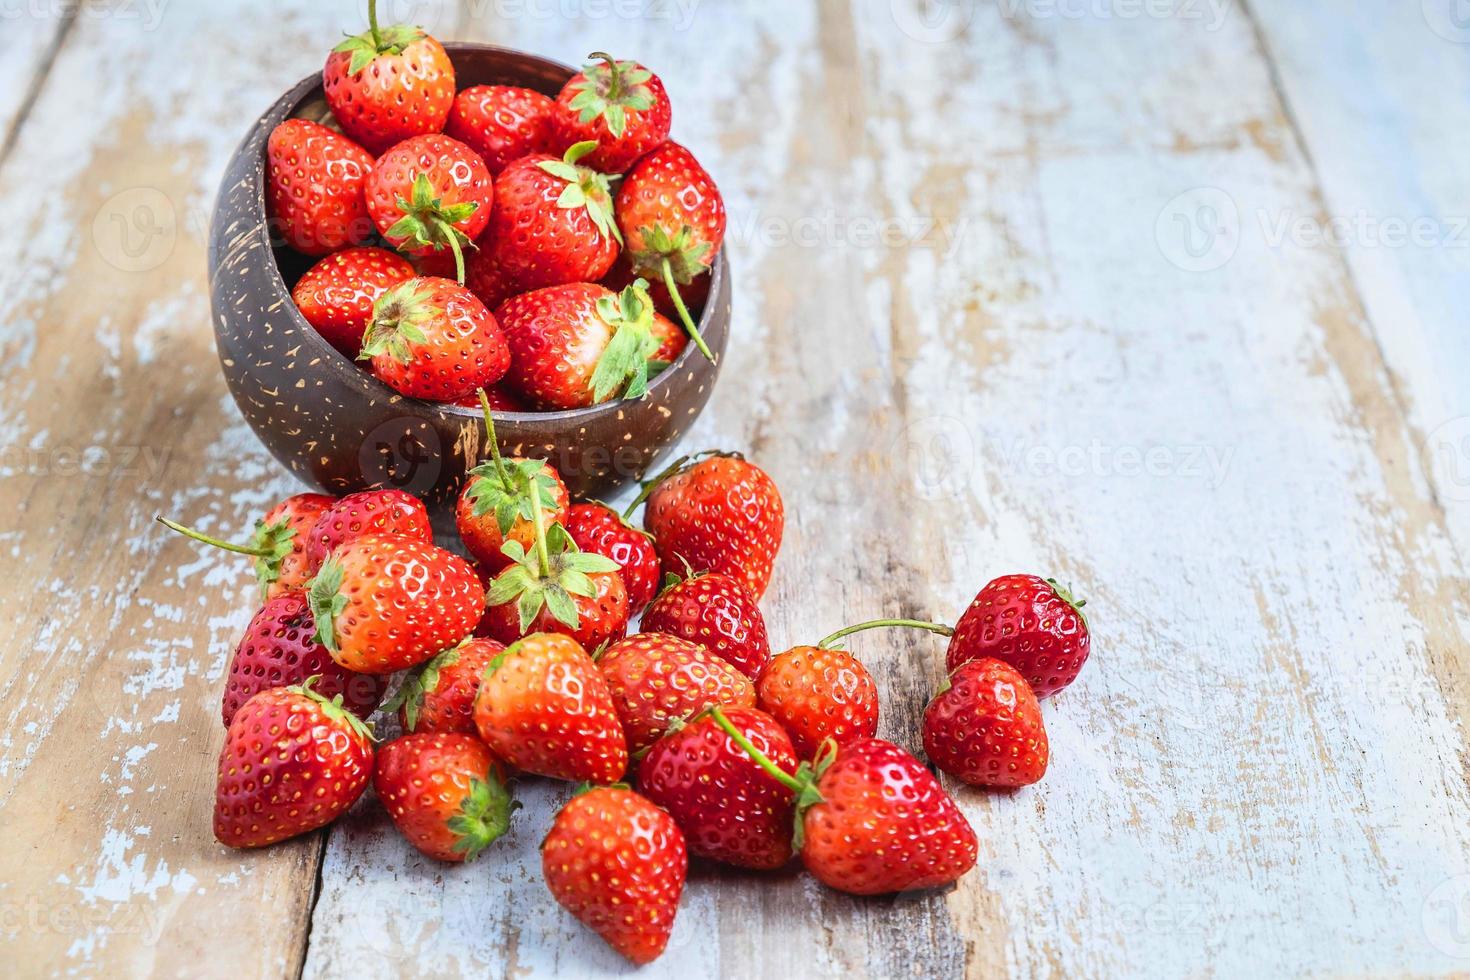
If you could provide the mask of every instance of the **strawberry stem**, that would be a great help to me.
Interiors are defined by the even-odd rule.
[[[368,15],[370,30],[374,47],[376,50],[381,51],[383,47],[381,32],[379,27],[376,9],[376,0],[368,0]]]
[[[234,553],[256,557],[265,557],[271,553],[271,549],[257,548],[227,542],[210,536],[161,516],[156,516],[155,520],[174,531],[200,542]]]
[[[953,628],[945,624],[901,618],[888,618],[864,622],[843,628],[822,639],[816,646],[821,649],[831,649],[833,643],[846,636],[866,630],[881,627],[903,627],[921,629],[945,636],[952,636],[954,632]]]
[[[433,220],[447,240],[455,259],[457,282],[463,286],[465,279],[465,268],[463,252],[458,240],[459,235],[455,227],[443,218],[435,216]]]
[[[1086,614],[1082,608],[1088,603],[1086,599],[1076,599],[1072,593],[1069,586],[1064,588],[1053,577],[1046,580],[1060,598],[1074,609],[1085,626],[1089,626]]]
[[[643,504],[662,483],[701,460],[713,456],[723,456],[735,458],[743,458],[737,453],[711,449],[679,457],[651,479],[641,484],[640,492],[621,515],[626,523],[639,506]]]
[[[715,363],[716,359],[699,332],[680,295],[672,270],[672,266],[668,256],[662,256],[661,265],[663,281],[687,332],[698,348],[711,363]]]
[[[535,538],[535,546],[541,579],[547,579],[551,577],[551,573],[545,528],[543,523],[540,493],[537,487],[533,484],[530,490]]]
[[[620,73],[616,61],[611,55],[604,52],[596,51],[588,55],[588,60],[602,60],[607,64],[609,72],[609,86],[605,97],[608,102],[614,102],[621,93],[621,82]]]
[[[713,705],[709,711],[709,716],[752,760],[773,778],[794,793],[801,794],[806,788],[807,784],[781,769],[728,720],[718,705]]]
[[[487,394],[482,387],[477,390],[481,405],[487,437],[487,443],[497,472],[503,485],[507,492],[514,492],[515,488],[500,453],[493,420],[492,410]]]

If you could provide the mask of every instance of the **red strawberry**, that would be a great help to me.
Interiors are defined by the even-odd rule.
[[[372,317],[374,303],[392,286],[414,277],[414,268],[406,259],[384,249],[369,247],[357,247],[334,253],[320,260],[306,272],[292,289],[292,297],[303,316],[330,344],[343,353],[353,357],[361,350],[363,335]]]
[[[742,580],[758,600],[767,588],[784,529],[784,506],[775,484],[765,472],[737,455],[702,454],[681,459],[645,486],[647,505],[643,524],[654,535],[665,570],[686,566],[695,571],[719,572]]]
[[[597,149],[588,155],[589,165],[608,173],[623,173],[641,157],[665,141],[671,125],[671,105],[660,79],[641,65],[630,61],[616,61],[604,52],[593,52],[582,71],[567,81],[556,99],[562,110],[558,120],[563,146],[585,141],[597,141]]]
[[[464,287],[449,279],[422,277],[408,280],[388,290],[375,304],[373,318],[365,334],[359,360],[370,360],[373,373],[395,390],[406,396],[450,402],[502,379],[510,365],[510,352],[495,317]]]
[[[442,131],[455,95],[455,73],[451,62],[441,43],[418,28],[400,24],[379,30],[374,0],[369,0],[370,31],[341,42],[327,59],[323,73],[326,101],[343,131],[377,155],[403,140],[416,135]]]
[[[640,966],[656,959],[668,944],[687,872],[687,854],[683,836],[670,815],[626,788],[600,787],[577,795],[561,809],[542,845],[543,871],[548,888],[558,902],[632,963]]]
[[[462,249],[482,232],[490,219],[494,198],[493,179],[478,154],[465,144],[436,132],[407,139],[393,147],[378,160],[365,186],[367,208],[379,231],[391,245],[411,254],[424,255],[447,251],[455,256],[457,281],[464,282]]]
[[[637,613],[650,603],[658,591],[660,564],[653,543],[647,534],[630,526],[616,512],[601,504],[589,503],[573,505],[561,520],[567,531],[581,550],[606,556],[617,563],[628,594],[630,612]]]
[[[485,669],[493,658],[505,649],[504,645],[489,639],[470,637],[441,652],[407,674],[391,699],[383,707],[384,711],[397,711],[404,732],[476,734],[473,713],[473,702]]]
[[[542,153],[523,157],[509,164],[496,178],[496,205],[480,245],[504,284],[507,295],[550,286],[576,282],[595,282],[608,272],[617,256],[621,238],[613,218],[613,204],[606,176],[576,163],[592,146],[584,142],[570,148],[562,159]]]
[[[262,847],[324,826],[350,808],[366,787],[373,768],[372,738],[362,720],[342,707],[340,696],[329,701],[311,689],[311,680],[299,686],[269,689],[254,696],[233,716],[219,760],[213,833],[222,844],[238,848]]]
[[[561,779],[609,784],[623,776],[629,762],[626,744],[608,689],[595,663],[575,640],[560,634],[537,633],[520,640],[494,658],[486,670],[474,703],[474,718],[480,736],[497,756],[520,770]]]
[[[754,598],[742,583],[725,575],[705,574],[678,581],[664,590],[643,613],[641,630],[671,634],[704,646],[710,652],[730,663],[752,680],[759,678],[772,656],[764,619]]]
[[[456,95],[444,130],[445,134],[470,146],[481,156],[490,172],[497,175],[511,162],[528,154],[557,152],[558,146],[556,126],[557,104],[547,96],[528,88],[496,85],[476,85],[463,89]]]
[[[1008,662],[1024,676],[1038,698],[1046,698],[1073,683],[1090,653],[1089,625],[1082,611],[1085,600],[1079,601],[1053,581],[1030,575],[1018,574],[999,577],[982,588],[956,625],[946,656],[947,667],[951,673],[968,661],[989,657]]]
[[[831,738],[839,745],[876,735],[879,709],[876,684],[867,669],[847,651],[810,646],[797,646],[773,658],[758,681],[758,705],[781,723],[790,734],[797,753],[803,758],[813,758],[824,739]]]
[[[609,689],[631,753],[636,754],[656,742],[675,723],[681,722],[714,703],[749,708],[755,704],[754,687],[749,680],[728,663],[712,655],[697,644],[667,634],[643,633],[612,643],[595,659]]]
[[[491,411],[502,413],[524,413],[530,411],[520,398],[503,384],[497,384],[481,389],[485,392]],[[481,408],[478,390],[456,400],[454,404],[477,409]]]
[[[362,673],[385,674],[417,665],[471,633],[479,620],[485,593],[473,568],[459,556],[404,535],[366,534],[355,538],[333,550],[310,585],[309,598],[320,641],[340,665]]]
[[[529,634],[541,632],[566,634],[592,650],[625,634],[629,616],[627,593],[615,562],[601,555],[580,552],[560,524],[552,524],[549,530],[542,530],[530,554],[523,553],[517,542],[508,542],[504,549],[515,561],[496,576],[487,589],[487,608],[480,629],[500,642],[509,643]],[[540,530],[534,520],[532,530]]]
[[[270,598],[289,590],[302,588],[315,570],[309,559],[308,534],[323,513],[335,503],[336,498],[322,494],[302,493],[286,498],[274,506],[257,522],[250,540],[242,546],[214,538],[165,518],[156,518],[160,523],[191,538],[224,550],[253,557],[255,574],[264,598]]]
[[[638,768],[638,788],[644,795],[670,813],[684,834],[691,854],[743,867],[767,870],[782,867],[792,858],[794,793],[769,775],[708,715],[675,729],[655,743]],[[749,707],[722,707],[725,717],[748,741],[786,773],[798,772],[798,758],[784,729],[767,714]]]
[[[273,130],[267,142],[266,196],[271,216],[271,227],[287,245],[306,255],[320,256],[365,240],[373,231],[363,191],[374,162],[372,155],[351,140],[322,125],[303,119],[286,119]]]
[[[1049,745],[1036,696],[1019,672],[1003,661],[987,658],[961,664],[926,708],[923,723],[923,743],[929,759],[943,771],[975,786],[1019,787],[1035,783],[1044,776],[1049,756]]]
[[[305,539],[305,552],[307,575],[314,575],[330,551],[349,540],[367,533],[398,534],[432,544],[432,530],[430,520],[423,503],[412,494],[400,490],[382,489],[356,492],[335,500],[314,521]]]
[[[508,278],[501,270],[486,240],[486,236],[482,236],[465,260],[465,286],[490,309],[494,309],[517,292]]]
[[[507,831],[515,805],[506,786],[506,769],[477,738],[460,733],[408,734],[379,749],[373,778],[375,790],[398,830],[418,850],[437,861],[468,862]]]
[[[299,684],[316,675],[316,688],[324,697],[342,696],[344,708],[365,719],[376,710],[387,688],[387,678],[353,672],[338,665],[316,638],[316,628],[305,593],[293,590],[281,593],[266,601],[250,622],[230,661],[222,704],[222,719],[227,728],[240,707],[262,690]]]

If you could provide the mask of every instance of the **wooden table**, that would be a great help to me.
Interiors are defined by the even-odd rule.
[[[737,331],[719,390],[686,446],[741,448],[776,475],[788,505],[787,539],[764,609],[777,644],[809,642],[840,624],[881,614],[954,617],[986,579],[1016,569],[1057,574],[1090,598],[1095,652],[1080,682],[1045,706],[1054,762],[1042,784],[1010,795],[956,789],[981,838],[980,867],[950,892],[854,901],[799,876],[694,870],[669,951],[645,976],[728,977],[1433,973],[1470,969],[1470,792],[1467,788],[1467,551],[1470,547],[1470,196],[1470,28],[1450,1],[876,0],[815,6],[678,0],[404,0],[396,9],[446,38],[491,40],[571,61],[598,47],[640,58],[660,72],[676,102],[675,134],[704,158],[730,203]],[[271,501],[298,488],[252,438],[226,393],[214,357],[204,276],[204,231],[221,166],[251,118],[363,20],[362,3],[131,2],[72,7],[64,2],[6,4],[0,81],[0,205],[10,257],[0,269],[0,552],[10,563],[0,599],[0,918],[8,973],[188,976],[607,975],[626,967],[548,899],[536,847],[566,786],[532,783],[511,836],[467,869],[419,859],[369,801],[330,831],[248,855],[220,848],[209,833],[222,671],[253,604],[248,569],[158,530],[156,512],[238,536]],[[942,674],[942,648],[927,636],[866,636],[853,644],[880,680],[886,736],[916,748],[919,711]]]

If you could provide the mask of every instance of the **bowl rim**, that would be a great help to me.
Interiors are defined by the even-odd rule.
[[[414,403],[460,419],[483,418],[482,408],[416,398],[402,394],[367,371],[361,370],[305,320],[287,288],[271,241],[265,182],[269,132],[265,132],[252,165],[254,207],[261,219],[254,232],[270,259],[269,280],[277,288],[288,314],[297,321],[296,326],[336,369],[346,368],[371,385],[377,386],[385,399]],[[627,410],[626,399],[620,398],[582,408],[541,411],[514,411],[492,410],[492,417],[509,421],[570,422],[589,420]],[[305,77],[285,91],[251,129],[263,127],[266,120],[284,109],[283,121],[314,94],[324,99],[324,88],[320,71]],[[478,51],[513,56],[574,76],[580,69],[526,51],[482,42],[447,41],[442,44],[451,57],[458,51]],[[647,393],[636,401],[642,402],[686,368],[689,357],[703,357],[681,323],[674,322],[688,340],[678,357],[648,383]],[[708,298],[696,324],[704,335],[712,319],[713,300],[719,293],[726,270],[724,242],[710,264]],[[729,332],[728,323],[715,352],[717,365],[724,353]],[[324,257],[305,256],[314,264]]]

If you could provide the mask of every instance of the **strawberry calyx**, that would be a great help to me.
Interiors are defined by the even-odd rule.
[[[381,710],[389,714],[402,708],[406,729],[410,732],[415,731],[426,695],[437,689],[441,671],[457,662],[461,655],[460,651],[471,638],[467,637],[457,644],[440,652],[429,660],[406,673],[397,690],[382,706]]]
[[[543,526],[540,496],[532,493],[531,499],[536,540],[533,552],[527,553],[518,541],[507,541],[501,550],[514,564],[495,578],[487,591],[486,604],[497,606],[516,601],[520,631],[527,630],[543,609],[549,610],[556,620],[574,630],[580,625],[580,615],[573,596],[590,599],[596,596],[596,587],[588,574],[616,571],[621,567],[606,556],[580,551],[561,523],[553,523],[549,531]],[[498,659],[491,664],[492,669],[498,666]]]
[[[455,256],[457,280],[462,285],[465,278],[463,249],[471,244],[471,239],[458,225],[475,213],[479,206],[478,202],[468,201],[447,205],[436,194],[436,190],[426,173],[419,173],[414,176],[409,199],[398,198],[396,204],[403,214],[384,234],[390,240],[401,240],[400,249],[430,247],[438,251],[446,247],[450,248]]]
[[[363,720],[344,707],[342,694],[338,694],[330,699],[311,688],[322,679],[320,674],[313,674],[297,685],[288,686],[286,690],[290,693],[305,697],[314,702],[328,719],[334,722],[345,723],[360,737],[370,742],[377,742],[376,737]]]
[[[544,160],[537,164],[538,168],[551,175],[568,183],[557,198],[556,206],[563,209],[584,208],[600,234],[605,238],[613,238],[620,246],[624,240],[614,218],[614,206],[608,177],[587,167],[577,165],[577,161],[597,147],[597,140],[580,141],[568,148],[561,160]]]
[[[521,807],[520,802],[513,799],[508,789],[495,774],[493,764],[483,778],[471,778],[470,791],[462,801],[459,809],[447,822],[447,828],[457,837],[451,849],[463,854],[466,863],[474,860],[484,848],[508,832],[512,813]]]
[[[156,521],[176,532],[192,539],[230,552],[254,557],[254,570],[263,595],[267,592],[270,585],[279,579],[283,560],[291,553],[296,532],[286,517],[269,524],[262,520],[257,521],[249,542],[243,545],[223,541],[161,516],[155,516]]]
[[[619,138],[626,132],[628,111],[646,111],[654,106],[654,93],[648,83],[653,77],[651,72],[632,61],[617,61],[605,52],[592,52],[583,70],[583,77],[571,85],[578,92],[567,105],[578,113],[579,122],[587,124],[601,117],[613,138]]]
[[[308,603],[316,626],[315,640],[333,654],[340,652],[335,624],[335,619],[346,607],[349,598],[341,592],[345,573],[343,566],[330,554],[323,562],[316,576],[308,583],[307,590]]]
[[[480,388],[479,393],[491,459],[476,466],[468,472],[472,478],[467,495],[471,502],[473,515],[479,517],[494,513],[501,536],[508,534],[516,519],[532,520],[535,512],[531,497],[538,496],[541,507],[553,509],[556,505],[556,481],[543,460],[529,459],[506,461],[500,454],[492,413],[487,394]]]
[[[1075,598],[1070,586],[1062,587],[1055,578],[1049,578],[1045,580],[1061,600],[1069,605],[1078,615],[1084,626],[1089,626],[1086,614],[1083,608],[1088,600]]]
[[[944,636],[953,636],[955,629],[945,624],[911,619],[895,618],[886,618],[868,621],[843,628],[825,637],[815,645],[820,649],[837,649],[834,645],[838,640],[853,634],[871,629],[883,627],[899,627],[921,629]]]
[[[800,762],[795,774],[786,773],[750,741],[748,737],[731,723],[718,704],[707,709],[708,717],[767,774],[793,793],[795,806],[793,836],[793,849],[799,851],[804,841],[804,817],[807,810],[825,800],[817,786],[818,781],[835,758],[838,749],[835,741],[829,737],[823,740],[813,760]]]
[[[649,225],[640,229],[644,248],[629,252],[629,258],[635,272],[649,278],[662,277],[667,263],[669,273],[677,284],[685,285],[710,269],[710,243],[697,238],[693,228],[687,224],[670,234],[663,225]]]
[[[658,350],[659,342],[652,330],[654,308],[644,280],[638,279],[616,296],[601,296],[596,303],[596,312],[613,330],[613,335],[599,358],[589,382],[594,403],[601,403],[620,390],[624,399],[639,399],[647,393],[650,376],[650,357]]]
[[[344,52],[352,55],[348,71],[349,75],[355,75],[370,64],[379,55],[390,54],[399,55],[410,45],[427,36],[423,29],[405,24],[392,25],[386,28],[380,28],[377,21],[376,0],[368,0],[369,31],[355,36],[350,36],[333,48],[333,52]]]
[[[412,346],[428,343],[427,338],[420,325],[435,314],[429,291],[418,279],[411,279],[389,289],[374,304],[373,317],[364,334],[362,348],[356,359],[369,360],[380,354],[386,353],[401,364],[406,364],[412,359]]]
[[[720,457],[744,460],[744,455],[738,452],[713,449],[709,449],[678,457],[664,469],[656,474],[650,479],[640,483],[640,492],[629,505],[622,515],[625,521],[647,500],[660,485],[675,476],[684,472],[697,463],[707,458]]]

